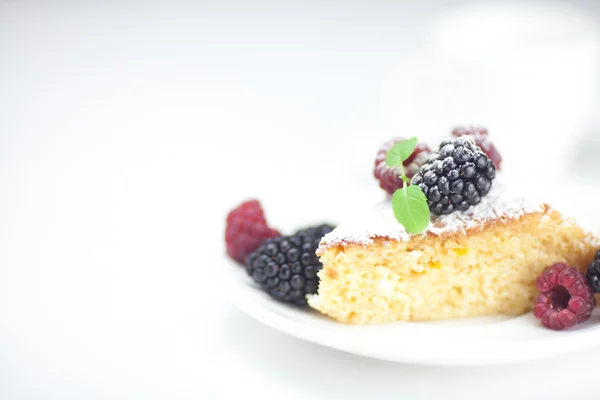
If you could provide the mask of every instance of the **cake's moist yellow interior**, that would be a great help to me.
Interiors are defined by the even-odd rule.
[[[465,233],[441,236],[416,236],[406,242],[378,238],[368,245],[337,245],[321,250],[321,260],[324,266],[320,273],[319,293],[309,298],[309,305],[343,323],[362,324],[398,321],[417,321],[498,314],[518,315],[531,310],[536,296],[535,279],[548,266],[560,261],[584,271],[593,259],[598,243],[596,238],[579,227],[573,221],[564,219],[557,211],[548,209],[511,220],[498,219],[480,228]]]

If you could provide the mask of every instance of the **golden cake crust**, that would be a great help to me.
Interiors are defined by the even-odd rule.
[[[504,226],[516,223],[521,222],[535,215],[548,215],[549,217],[561,215],[558,211],[554,210],[546,203],[541,203],[538,211],[526,212],[517,216],[505,214],[483,219],[478,224],[465,225],[461,230],[446,230],[447,223],[440,219],[432,222],[432,228],[439,230],[439,233],[429,230],[420,235],[413,235],[410,240],[414,242],[420,242],[424,244],[431,243],[438,240],[444,240],[450,238],[457,238],[461,236],[469,236],[499,226]],[[339,241],[330,241],[324,240],[317,250],[317,255],[321,256],[326,251],[333,248],[342,249],[351,246],[366,246],[366,243],[350,238]],[[371,238],[373,245],[378,245],[385,246],[397,239],[392,239],[386,236],[373,235]]]

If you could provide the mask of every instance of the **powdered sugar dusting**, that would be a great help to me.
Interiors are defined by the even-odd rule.
[[[527,199],[520,196],[513,196],[506,188],[498,176],[494,182],[493,187],[489,194],[482,199],[481,203],[463,212],[455,212],[449,215],[439,216],[432,216],[429,226],[422,235],[432,234],[441,235],[464,232],[482,225],[491,220],[497,220],[516,219],[527,214],[543,211],[545,207],[544,203],[537,199]],[[321,249],[337,245],[353,244],[358,245],[367,245],[373,242],[373,238],[382,238],[399,241],[407,241],[412,237],[394,217],[390,199],[378,204],[372,209],[355,216],[354,220],[342,224],[323,238],[320,245]]]

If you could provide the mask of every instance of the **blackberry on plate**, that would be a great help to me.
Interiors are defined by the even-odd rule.
[[[469,207],[479,204],[482,198],[490,192],[492,186],[492,182],[496,175],[496,169],[493,162],[474,142],[472,138],[466,137],[447,139],[440,144],[438,152],[433,153],[412,180],[412,184],[417,185],[421,188],[427,198],[430,210],[434,215],[449,214],[455,211],[466,211]]]
[[[298,305],[307,305],[306,294],[316,294],[318,287],[318,279],[317,272],[323,268],[315,252],[321,239],[309,235],[297,234],[290,236],[283,236],[266,240],[258,249],[248,257],[246,267],[248,273],[256,283],[260,285],[261,289],[277,300]]]
[[[594,295],[587,283],[584,275],[575,268],[562,263],[557,263],[545,269],[543,273],[536,280],[536,286],[539,292],[533,311],[536,318],[540,319],[543,325],[554,330],[564,330],[589,319],[596,305]]]
[[[487,129],[483,127],[457,127],[452,131],[452,135],[456,137],[468,136],[472,137],[475,142],[492,161],[499,172],[501,169],[502,157],[492,142],[489,138]]]
[[[395,191],[403,187],[404,183],[401,176],[399,167],[392,167],[387,165],[386,158],[388,151],[396,144],[404,140],[401,138],[395,138],[383,144],[378,151],[375,162],[374,173],[375,178],[380,182],[380,187],[392,196]],[[406,175],[411,179],[425,162],[431,151],[428,146],[422,143],[418,143],[415,149],[411,155],[403,164]]]
[[[600,251],[598,251],[592,263],[588,267],[587,273],[586,275],[588,282],[592,289],[596,293],[600,293]]]

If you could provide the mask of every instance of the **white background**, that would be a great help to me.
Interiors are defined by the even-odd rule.
[[[159,399],[238,398],[257,394],[264,398],[490,398],[563,398],[570,393],[595,395],[599,348],[548,361],[506,367],[442,368],[394,364],[356,357],[293,339],[263,326],[236,310],[224,295],[222,283],[224,218],[230,208],[247,197],[261,198],[270,220],[283,231],[326,220],[335,222],[382,197],[370,173],[378,144],[394,135],[437,137],[458,123],[480,122],[440,118],[442,108],[394,109],[389,90],[411,72],[403,69],[425,47],[429,21],[456,2],[389,2],[207,3],[36,3],[0,0],[0,399]],[[496,134],[508,160],[517,159],[511,135]],[[530,166],[542,171],[559,161],[538,153]],[[531,132],[531,143],[553,139],[555,132]],[[535,181],[556,181],[556,177],[539,175]],[[501,122],[501,110],[489,117]]]

